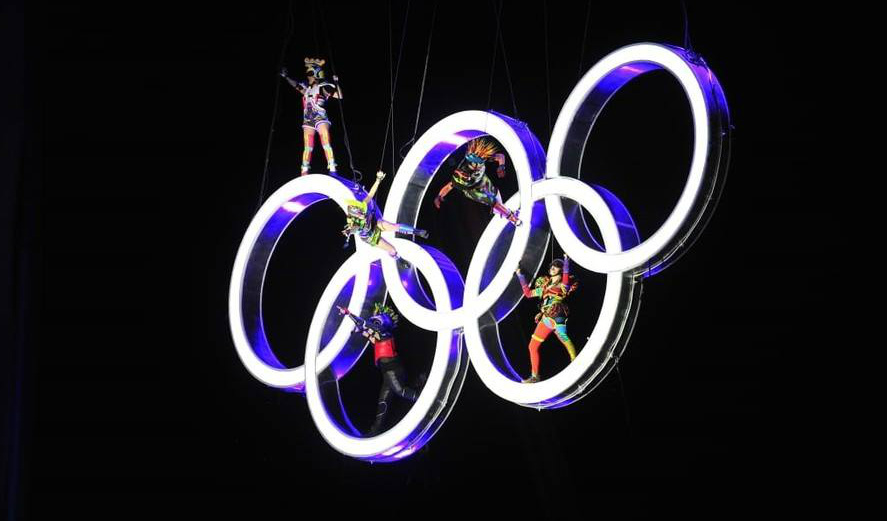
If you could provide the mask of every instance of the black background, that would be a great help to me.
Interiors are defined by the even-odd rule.
[[[233,513],[381,517],[389,508],[398,516],[493,514],[658,517],[666,513],[714,519],[739,514],[790,515],[858,509],[879,483],[861,479],[868,469],[883,479],[883,448],[870,448],[871,422],[883,413],[883,387],[860,362],[854,337],[861,303],[843,298],[842,284],[864,284],[868,276],[847,274],[842,253],[857,246],[830,201],[846,202],[844,181],[862,173],[839,152],[849,140],[851,110],[829,110],[823,99],[842,96],[858,65],[843,37],[867,17],[811,7],[689,2],[692,43],[724,85],[735,125],[732,162],[721,203],[700,240],[673,267],[646,281],[639,319],[621,367],[591,395],[566,409],[540,412],[506,403],[485,389],[471,369],[451,417],[425,450],[400,463],[371,465],[342,456],[326,445],[313,425],[303,397],[268,388],[249,376],[236,356],[227,326],[227,289],[236,247],[259,202],[269,128],[280,88],[265,196],[297,174],[301,144],[299,96],[276,76],[289,21],[294,28],[283,61],[297,75],[303,56],[332,56],[342,84],[353,162],[369,178],[379,165],[391,172],[391,144],[383,151],[389,92],[389,3],[271,2],[197,6],[141,4],[93,7],[64,3],[8,11],[27,22],[25,62],[12,65],[20,74],[26,114],[10,207],[16,258],[11,341],[7,459],[10,514],[40,520],[78,511],[127,518],[130,512],[164,515]],[[499,47],[489,91],[496,18],[492,2],[441,2],[435,24],[419,132],[456,110],[491,108],[524,119],[545,146],[551,124],[582,71],[619,46],[642,41],[682,44],[683,22],[679,1],[640,6],[592,5],[584,44],[585,2],[507,3],[500,19],[508,70]],[[653,73],[624,88],[608,107],[593,134],[585,170],[624,199],[646,237],[663,221],[683,185],[692,134],[681,90],[666,75]],[[268,273],[268,333],[285,362],[301,364],[300,343],[316,298],[347,252],[342,250],[338,211],[321,204],[287,233]],[[396,149],[412,136],[433,3],[415,1],[410,8],[394,111]],[[487,216],[483,209],[453,194],[438,213],[426,199],[420,223],[431,231],[431,240],[464,269]],[[370,421],[379,377],[365,357],[342,386],[358,422]],[[526,302],[502,327],[516,367],[526,374],[525,347],[534,311]],[[404,325],[401,349],[412,372],[426,364],[429,336]],[[583,271],[573,312],[594,316],[601,286],[599,277]],[[340,173],[349,177],[338,102],[329,103]],[[566,362],[553,338],[543,349],[543,371],[550,374]],[[391,8],[394,60],[408,4],[396,0]],[[592,326],[574,318],[570,334],[581,339]],[[506,196],[514,191],[513,171],[500,185]],[[884,118],[881,103],[870,103],[872,118]],[[323,171],[319,144],[313,169]],[[875,396],[878,408],[860,406]]]

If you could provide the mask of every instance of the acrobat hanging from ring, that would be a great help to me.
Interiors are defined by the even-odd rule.
[[[356,235],[367,244],[385,250],[395,261],[400,259],[399,255],[393,245],[380,236],[383,231],[393,231],[425,238],[429,237],[427,231],[403,224],[391,223],[380,218],[374,198],[380,184],[387,174],[379,170],[376,175],[376,180],[363,200],[347,200],[346,226],[341,233],[348,238],[352,235]]]
[[[537,277],[535,287],[531,289],[519,268],[515,272],[520,282],[525,298],[540,298],[539,311],[535,318],[537,325],[528,346],[531,364],[531,376],[522,383],[535,383],[540,381],[539,370],[540,365],[539,348],[553,330],[566,349],[570,358],[571,362],[576,358],[576,349],[568,335],[566,323],[570,311],[564,300],[577,289],[578,283],[570,273],[569,258],[565,255],[563,259],[553,259],[549,269],[549,276]]]
[[[427,377],[424,373],[420,373],[416,389],[406,386],[406,373],[396,351],[393,335],[398,323],[399,317],[392,308],[382,303],[378,302],[374,304],[372,315],[367,320],[353,314],[346,308],[338,307],[340,314],[348,316],[355,324],[353,332],[364,336],[373,344],[374,356],[374,363],[381,370],[383,380],[380,390],[375,420],[368,432],[368,436],[375,436],[381,431],[394,394],[409,402],[415,402]]]
[[[325,153],[329,172],[334,175],[337,170],[331,143],[330,128],[331,124],[325,107],[326,101],[330,98],[343,99],[342,92],[338,84],[338,77],[333,75],[333,83],[326,82],[323,67],[325,59],[305,58],[304,62],[306,70],[307,83],[294,80],[288,76],[286,68],[281,69],[280,75],[291,85],[302,94],[303,112],[303,133],[304,145],[300,175],[308,175],[314,146],[314,137],[316,132],[320,134],[322,147]]]
[[[440,191],[434,200],[435,207],[439,209],[446,195],[454,188],[459,189],[465,197],[471,200],[490,207],[491,211],[505,218],[515,226],[520,226],[521,222],[516,213],[510,210],[502,204],[498,190],[486,173],[486,164],[494,161],[497,165],[496,175],[502,179],[505,175],[505,155],[499,151],[496,145],[488,139],[479,138],[472,140],[469,144],[464,157],[453,171],[451,180]]]

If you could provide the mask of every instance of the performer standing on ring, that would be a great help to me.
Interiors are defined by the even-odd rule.
[[[566,325],[569,309],[564,300],[577,289],[578,283],[569,272],[569,259],[565,254],[563,260],[555,259],[551,264],[549,270],[549,276],[538,277],[532,290],[518,267],[515,272],[520,282],[524,295],[528,298],[541,298],[540,311],[534,319],[538,324],[532,336],[528,347],[531,361],[531,375],[528,379],[524,379],[522,383],[535,383],[539,381],[539,349],[541,345],[553,330],[566,349],[572,362],[576,357],[576,350],[567,333]]]
[[[498,164],[497,169],[497,176],[502,179],[505,174],[505,155],[499,152],[495,144],[488,139],[481,138],[470,141],[465,156],[452,173],[452,180],[444,186],[434,200],[434,206],[439,210],[444,198],[453,188],[459,189],[465,197],[471,200],[490,207],[491,211],[507,219],[515,226],[522,225],[517,215],[502,204],[498,195],[498,191],[486,173],[486,163],[494,161]]]
[[[292,86],[302,94],[303,100],[303,133],[304,145],[301,168],[301,175],[308,175],[314,144],[315,131],[320,133],[321,141],[326,157],[328,169],[331,174],[336,174],[337,166],[334,159],[330,135],[330,124],[325,107],[326,101],[330,98],[342,99],[342,92],[338,84],[338,77],[333,75],[334,84],[324,81],[325,74],[322,67],[325,63],[324,59],[305,58],[304,62],[306,69],[307,83],[294,80],[288,77],[286,68],[281,69],[280,75]]]

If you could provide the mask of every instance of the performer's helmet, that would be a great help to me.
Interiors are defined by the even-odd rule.
[[[383,332],[390,333],[397,325],[399,318],[396,312],[390,307],[384,304],[378,302],[374,304],[373,314],[368,320],[374,327],[376,329]]]

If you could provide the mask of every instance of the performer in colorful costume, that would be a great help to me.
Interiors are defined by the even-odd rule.
[[[396,395],[413,403],[419,397],[419,391],[406,386],[406,373],[398,357],[394,343],[393,332],[397,325],[399,318],[392,308],[381,303],[375,303],[372,316],[365,320],[351,313],[346,308],[338,307],[340,314],[348,316],[355,324],[354,332],[366,337],[373,345],[374,351],[374,363],[381,370],[383,379],[379,395],[377,411],[375,420],[368,432],[368,436],[374,436],[381,431],[392,399]],[[419,382],[420,389],[424,383],[425,375],[420,373]]]
[[[528,298],[541,298],[540,311],[535,318],[537,325],[529,344],[529,349],[531,365],[531,376],[522,383],[534,383],[539,381],[539,348],[553,330],[566,349],[572,362],[576,356],[576,350],[567,333],[566,325],[569,309],[564,300],[577,289],[578,284],[569,273],[569,258],[565,255],[563,260],[555,259],[549,269],[549,275],[537,278],[534,289],[529,287],[519,268],[515,272],[520,282],[524,295]]]
[[[324,80],[325,75],[322,67],[325,63],[324,59],[305,58],[304,62],[306,67],[307,83],[296,81],[288,77],[286,68],[281,69],[281,76],[303,95],[303,133],[304,145],[301,168],[301,175],[306,175],[309,169],[314,146],[314,137],[316,132],[320,133],[321,141],[326,157],[329,172],[335,174],[337,169],[331,144],[330,131],[330,122],[325,107],[326,101],[330,98],[342,99],[342,92],[338,85],[338,78],[333,76],[334,83],[329,83]]]
[[[486,173],[486,163],[494,161],[498,164],[497,169],[497,176],[502,179],[505,174],[505,155],[499,152],[495,144],[488,139],[481,138],[470,141],[465,156],[453,172],[451,181],[444,186],[434,200],[435,207],[439,209],[444,197],[454,188],[459,189],[465,197],[473,201],[489,206],[493,212],[507,219],[515,226],[522,224],[516,214],[503,205],[498,195],[498,191]]]
[[[399,259],[396,248],[380,236],[383,231],[394,231],[426,238],[429,237],[427,231],[401,224],[391,223],[377,217],[375,205],[373,198],[382,180],[386,174],[380,170],[376,175],[376,180],[367,195],[362,201],[352,200],[346,201],[347,207],[346,226],[342,233],[347,237],[356,235],[367,244],[381,248],[394,258]]]

